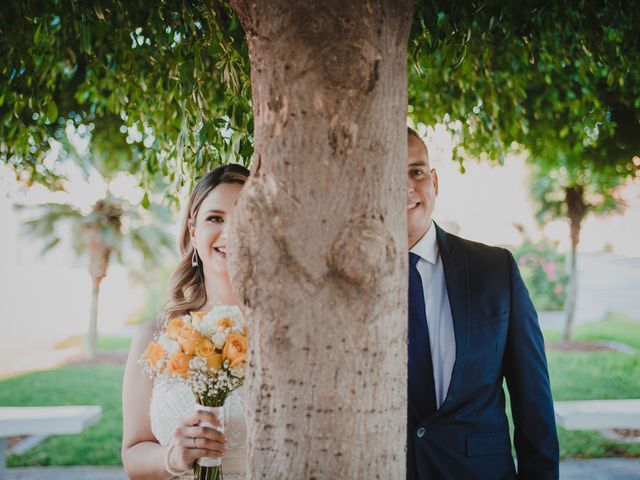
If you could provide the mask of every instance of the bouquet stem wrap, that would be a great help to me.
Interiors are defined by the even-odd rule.
[[[196,402],[195,409],[197,411],[201,411],[210,412],[214,414],[219,419],[223,426],[219,427],[215,426],[207,422],[202,422],[198,425],[214,428],[224,434],[224,406],[210,406],[202,405]],[[214,458],[204,457],[197,460],[198,465],[206,467],[212,467],[221,465],[221,458]]]
[[[223,478],[221,464],[222,463],[221,458],[205,457],[198,459],[194,467],[194,476],[195,480],[222,480]],[[196,403],[195,408],[196,411],[203,411],[213,413],[217,417],[221,424],[220,427],[212,425],[208,422],[202,422],[198,425],[214,428],[224,434],[225,417],[224,419],[224,405],[216,406],[203,405],[199,403]]]

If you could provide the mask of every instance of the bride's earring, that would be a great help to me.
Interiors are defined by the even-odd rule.
[[[191,263],[192,267],[198,267],[198,260],[197,251],[195,247],[195,245],[193,245],[193,247],[194,251],[192,256]]]

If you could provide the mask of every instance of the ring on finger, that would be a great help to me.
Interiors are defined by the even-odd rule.
[[[197,449],[198,448],[197,445],[197,439],[196,437],[192,437],[193,443],[193,447]]]

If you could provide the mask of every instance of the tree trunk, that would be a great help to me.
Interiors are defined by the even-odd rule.
[[[98,307],[99,295],[101,279],[97,280],[93,280],[92,283],[91,308],[90,313],[89,326],[87,334],[85,338],[85,344],[84,357],[87,359],[92,360],[96,357],[97,349],[97,329]]]
[[[570,341],[573,335],[573,326],[575,315],[577,300],[577,246],[572,244],[569,262],[569,279],[566,302],[565,309],[564,329],[563,334],[563,341],[566,342]]]
[[[88,253],[89,259],[88,270],[92,280],[92,290],[91,309],[89,323],[89,328],[85,340],[85,350],[84,354],[85,358],[91,360],[95,358],[97,350],[97,333],[98,303],[100,287],[102,281],[106,275],[110,259],[111,249],[103,240],[101,236],[101,227],[99,223],[90,223],[85,226],[84,232],[88,247]]]
[[[255,146],[252,175],[236,207],[230,237],[230,265],[233,285],[243,302],[250,327],[250,361],[247,385],[250,472],[253,479],[397,479],[405,477],[407,344],[406,123],[407,89],[406,56],[412,4],[409,0],[382,0],[375,2],[253,0],[232,2],[247,34],[252,70]]]
[[[567,213],[570,223],[570,233],[571,247],[568,290],[565,308],[565,315],[563,337],[564,342],[570,341],[572,337],[577,301],[578,286],[577,263],[577,248],[580,238],[581,225],[587,213],[587,206],[584,200],[584,192],[582,187],[577,186],[565,188],[565,200],[567,204]]]

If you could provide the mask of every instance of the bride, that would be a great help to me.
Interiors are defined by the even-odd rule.
[[[225,228],[239,194],[250,172],[242,166],[231,164],[216,168],[201,179],[194,189],[189,200],[180,238],[181,260],[171,279],[170,297],[158,322],[149,322],[141,327],[134,337],[125,370],[123,386],[123,427],[122,458],[126,474],[132,479],[152,479],[191,478],[194,462],[203,457],[221,458],[225,480],[243,480],[247,478],[245,453],[246,431],[240,392],[236,391],[229,396],[225,405],[225,436],[216,429],[199,425],[206,422],[219,426],[220,422],[213,414],[195,410],[195,398],[187,387],[179,383],[155,382],[141,369],[138,361],[157,330],[170,319],[195,311],[207,311],[217,304],[238,305],[238,301],[230,287],[226,265]]]

